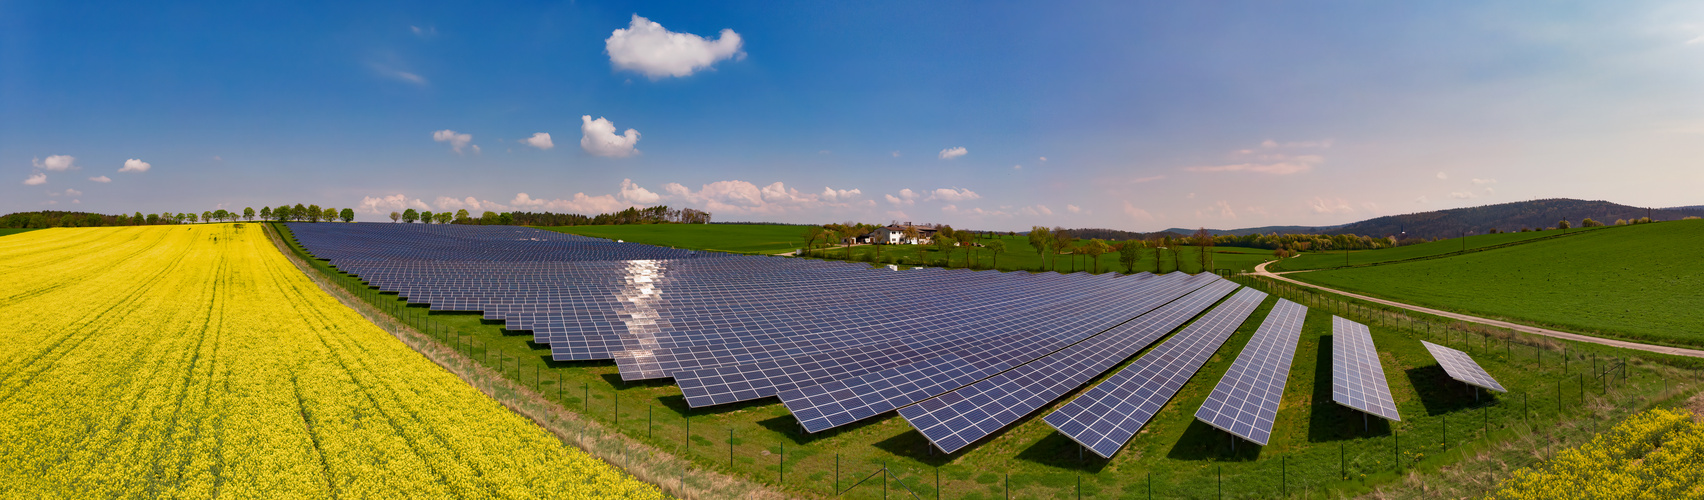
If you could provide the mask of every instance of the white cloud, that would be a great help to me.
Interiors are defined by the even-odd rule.
[[[1309,207],[1316,213],[1351,213],[1355,211],[1346,201],[1340,198],[1332,199],[1328,199],[1321,197],[1317,197],[1309,202]]]
[[[892,204],[899,205],[904,203],[904,200],[903,200],[890,194],[884,195],[884,196],[887,201]]]
[[[32,163],[35,168],[51,171],[61,171],[72,170],[78,168],[74,165],[75,157],[68,155],[51,155],[44,161],[32,159]]]
[[[1453,192],[1448,196],[1453,199],[1471,199],[1476,197],[1476,195],[1470,191],[1460,191],[1456,192]]]
[[[1270,139],[1262,141],[1260,146],[1264,148],[1308,148],[1327,149],[1331,147],[1334,141],[1332,139],[1328,139],[1313,141],[1299,141],[1280,143]]]
[[[71,203],[76,204],[80,204],[80,199],[75,199],[71,200]]]
[[[1486,195],[1491,195],[1495,194],[1495,189],[1491,187],[1487,187],[1485,188],[1484,188]]]
[[[392,65],[377,63],[373,63],[369,65],[372,70],[382,76],[417,85],[423,86],[429,83],[426,78],[418,74],[400,69]]]
[[[1486,179],[1474,178],[1471,183],[1478,185],[1493,184],[1497,183],[1497,179]]]
[[[1011,214],[1001,210],[986,210],[978,207],[976,208],[963,209],[951,204],[942,207],[943,212],[960,215],[976,216],[980,217],[993,216],[1010,216]]]
[[[898,151],[894,151],[890,153],[892,157],[897,158],[901,156],[901,152]]]
[[[1422,196],[1417,197],[1415,201],[1417,203],[1424,204],[1429,202],[1429,200],[1427,196],[1422,195]]]
[[[1167,177],[1163,175],[1148,176],[1131,179],[1130,183],[1137,184],[1155,181],[1164,179]]]
[[[1150,213],[1145,210],[1136,207],[1128,201],[1123,201],[1123,210],[1126,215],[1134,219],[1145,221],[1151,221],[1155,219]]]
[[[122,173],[125,172],[135,172],[139,173],[149,171],[151,168],[151,164],[138,159],[127,159],[122,167],[118,171]]]
[[[1075,205],[1067,204],[1067,212],[1074,214],[1081,213],[1082,209]]]
[[[1287,175],[1310,172],[1314,166],[1323,162],[1323,157],[1316,155],[1303,155],[1293,156],[1278,154],[1260,156],[1261,161],[1221,165],[1185,167],[1185,170],[1195,172],[1250,172],[1277,175]]]
[[[107,183],[111,182],[111,179],[104,175],[100,175],[102,176],[97,176],[88,178],[88,180],[95,182],[102,183]]]
[[[1436,178],[1442,180],[1446,180],[1448,179],[1448,175],[1444,172],[1439,172],[1436,174]]]
[[[528,138],[520,140],[521,143],[543,150],[548,150],[554,147],[551,137],[548,133],[539,132]]]
[[[933,191],[925,201],[936,200],[951,202],[956,202],[970,200],[979,199],[980,195],[968,189],[940,188]]]
[[[964,156],[968,153],[967,149],[963,147],[954,147],[952,148],[943,149],[938,155],[939,159],[952,159]]]
[[[1687,41],[1685,44],[1699,44],[1704,43],[1704,35],[1702,35]]]
[[[819,196],[824,200],[829,201],[851,201],[861,196],[861,190],[855,188],[850,190],[837,190],[826,186],[823,193]]]
[[[1237,217],[1231,206],[1225,201],[1221,200],[1214,205],[1204,210],[1197,210],[1197,216],[1217,217],[1228,219],[1233,219]]]
[[[70,197],[80,196],[83,193],[74,189],[67,188],[63,193],[63,195]]]
[[[480,200],[473,197],[466,197],[462,199],[440,196],[432,203],[440,210],[452,211],[466,209],[475,217],[486,211],[501,212],[511,210],[510,207],[486,200]]]
[[[742,37],[730,29],[723,29],[716,40],[708,40],[695,34],[670,32],[660,24],[634,14],[628,28],[614,30],[606,41],[606,51],[615,68],[638,72],[654,80],[669,76],[684,77],[727,58],[744,58]]]
[[[1018,165],[1014,165],[1013,168],[1015,170],[1021,170],[1023,165],[1019,164]]]
[[[432,139],[436,142],[448,143],[451,146],[453,151],[459,154],[471,143],[472,135],[459,133],[448,129],[433,132]],[[473,146],[474,152],[478,153],[479,151],[477,146]]]
[[[641,187],[634,183],[629,179],[623,179],[619,192],[621,199],[638,204],[653,204],[660,200],[661,196],[653,192]]]
[[[387,214],[392,211],[401,211],[411,208],[419,210],[431,210],[430,206],[418,199],[411,199],[399,193],[388,196],[380,197],[364,197],[357,209],[374,214]]]
[[[46,174],[42,172],[36,172],[28,177],[23,183],[26,185],[38,185],[45,184],[47,180]]]
[[[612,122],[602,117],[594,120],[588,115],[583,115],[581,147],[587,152],[597,156],[620,158],[630,156],[639,152],[635,146],[641,135],[635,130],[630,128],[621,135],[615,135],[616,128]]]
[[[434,25],[423,28],[418,26],[410,26],[411,31],[418,36],[425,37],[429,37],[437,35],[437,31]]]
[[[1031,216],[1049,216],[1053,215],[1053,211],[1044,205],[1036,204],[1038,205],[1025,206],[1017,211],[1021,214]]]
[[[1048,161],[1048,158],[1044,156],[1043,157],[1039,157],[1039,161],[1044,163]]]

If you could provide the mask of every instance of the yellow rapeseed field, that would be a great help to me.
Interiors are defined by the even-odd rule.
[[[1684,410],[1655,409],[1635,415],[1579,447],[1559,452],[1548,464],[1516,471],[1490,499],[1704,499],[1704,426],[1694,422],[1691,413]]]
[[[287,261],[254,224],[41,230],[0,238],[0,498],[389,498],[659,498],[659,490],[563,444],[533,423],[509,411],[328,296]]]

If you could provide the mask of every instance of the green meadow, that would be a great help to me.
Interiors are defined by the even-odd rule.
[[[1580,234],[1448,257],[1357,268],[1296,273],[1286,276],[1335,288],[1441,309],[1505,319],[1590,334],[1641,341],[1692,346],[1704,345],[1704,264],[1704,220],[1685,220],[1593,230]]]
[[[0,236],[5,236],[34,230],[36,229],[22,228],[0,228]]]
[[[1397,247],[1373,250],[1326,252],[1313,252],[1282,260],[1267,268],[1271,271],[1297,271],[1371,265],[1410,260],[1432,258],[1502,247],[1545,239],[1576,235],[1609,228],[1609,226],[1591,228],[1562,230],[1554,229],[1524,232],[1515,232],[1475,235]]]
[[[600,225],[541,227],[539,229],[617,240],[680,248],[741,253],[776,254],[796,250],[805,244],[806,226],[776,225],[704,224],[640,224],[636,225]]]
[[[776,486],[797,496],[842,497],[866,499],[894,497],[987,499],[1073,497],[1080,489],[1083,498],[1213,498],[1314,497],[1383,491],[1402,498],[1481,495],[1486,479],[1466,470],[1505,477],[1512,468],[1534,461],[1547,447],[1581,442],[1597,427],[1694,388],[1700,374],[1637,359],[1627,365],[1628,380],[1608,382],[1588,374],[1626,351],[1532,339],[1529,344],[1503,343],[1504,338],[1448,329],[1402,316],[1348,306],[1316,295],[1292,295],[1310,308],[1269,446],[1233,442],[1230,436],[1194,420],[1194,414],[1277,300],[1270,296],[1127,447],[1108,461],[1085,453],[1040,418],[1081,393],[1081,389],[954,455],[931,453],[926,441],[893,412],[822,433],[803,434],[784,406],[773,398],[705,408],[689,408],[671,380],[623,383],[612,361],[556,362],[530,332],[510,331],[476,313],[432,312],[419,305],[408,307],[393,294],[364,293],[361,298],[399,312],[437,337],[568,409],[705,468]],[[1364,424],[1361,415],[1330,402],[1330,318],[1335,312],[1369,324],[1404,421],[1393,425],[1374,418]],[[1423,338],[1465,349],[1513,393],[1478,398],[1459,383],[1450,382],[1419,343]],[[318,272],[339,275],[323,261],[313,260]],[[1416,476],[1430,489],[1412,487]],[[1239,276],[1244,284],[1262,283]]]

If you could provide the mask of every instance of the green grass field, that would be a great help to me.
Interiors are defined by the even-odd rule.
[[[699,409],[687,408],[678,388],[667,380],[623,384],[612,362],[553,362],[546,346],[532,343],[531,333],[509,331],[475,313],[429,312],[418,306],[407,309],[451,330],[469,353],[568,408],[620,429],[623,433],[694,461],[698,465],[781,487],[801,495],[834,496],[837,464],[842,489],[886,465],[893,474],[888,492],[903,498],[907,487],[921,498],[991,499],[1010,498],[1061,498],[1073,496],[1080,476],[1085,498],[1143,497],[1151,487],[1155,498],[1216,498],[1222,472],[1225,498],[1268,498],[1282,491],[1319,497],[1329,490],[1352,495],[1402,485],[1396,462],[1430,475],[1490,449],[1499,463],[1530,463],[1537,442],[1522,417],[1552,431],[1555,438],[1577,442],[1590,434],[1590,420],[1610,421],[1650,405],[1662,387],[1659,372],[1674,380],[1698,380],[1698,374],[1647,363],[1630,365],[1633,382],[1601,396],[1596,379],[1577,377],[1600,358],[1621,352],[1593,346],[1571,348],[1572,365],[1564,371],[1558,351],[1521,346],[1504,349],[1490,338],[1416,332],[1411,327],[1370,325],[1404,421],[1394,427],[1376,421],[1365,431],[1359,415],[1330,403],[1329,312],[1318,304],[1309,312],[1271,443],[1263,448],[1242,442],[1233,453],[1229,436],[1194,421],[1193,414],[1246,343],[1275,300],[1271,297],[1138,436],[1113,459],[1079,458],[1077,446],[1040,419],[1075,393],[952,456],[931,455],[924,439],[892,412],[820,434],[802,434],[784,407],[773,399]],[[1516,392],[1475,403],[1472,394],[1447,381],[1418,341],[1423,337],[1469,349],[1493,376]],[[881,475],[843,496],[850,498],[882,498]],[[380,301],[394,307],[401,302],[387,293]]]
[[[1704,345],[1704,256],[1704,220],[1687,220],[1621,227],[1451,257],[1359,268],[1296,273],[1289,277],[1323,285],[1426,306],[1632,340],[1695,346]]]
[[[644,224],[640,225],[607,225],[540,227],[547,230],[617,240],[680,248],[743,253],[776,254],[795,250],[805,245],[804,236],[807,226],[718,224]]]
[[[1513,244],[1607,229],[1612,225],[1587,229],[1551,230],[1474,235],[1470,236],[1384,249],[1342,252],[1312,252],[1283,260],[1267,268],[1272,271],[1290,271],[1323,269],[1378,264],[1406,260],[1438,257]]]
[[[0,236],[4,236],[26,232],[35,230],[37,229],[21,228],[0,228]]]

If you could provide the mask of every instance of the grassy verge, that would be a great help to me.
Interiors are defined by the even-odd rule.
[[[1693,257],[1704,242],[1704,221],[1686,220],[1621,227],[1444,258],[1360,268],[1296,273],[1287,277],[1334,288],[1418,305],[1608,337],[1691,347],[1704,346],[1704,334],[1697,327],[1704,324],[1704,310],[1696,306],[1704,301],[1704,261]]]
[[[4,236],[37,230],[32,228],[0,228],[0,236]]]
[[[1308,253],[1292,258],[1285,259],[1268,268],[1273,271],[1291,271],[1350,268],[1443,257],[1493,249],[1556,238],[1578,235],[1593,231],[1609,229],[1618,226],[1600,226],[1602,227],[1561,230],[1557,229],[1476,235],[1384,249],[1342,252],[1325,251]]]
[[[687,408],[677,388],[669,381],[623,384],[612,362],[551,362],[547,346],[531,343],[531,333],[510,331],[473,313],[440,313],[404,305],[391,294],[355,293],[378,310],[411,320],[429,337],[563,411],[620,433],[627,439],[690,462],[695,467],[778,487],[789,496],[875,498],[888,494],[926,498],[1051,498],[1074,496],[1080,484],[1084,498],[1141,497],[1151,490],[1156,498],[1216,498],[1221,487],[1226,498],[1267,498],[1285,493],[1299,497],[1409,490],[1411,477],[1426,485],[1417,491],[1475,491],[1474,477],[1452,471],[1471,470],[1480,452],[1504,447],[1531,455],[1540,446],[1527,440],[1533,429],[1558,429],[1549,442],[1577,442],[1597,422],[1607,422],[1661,401],[1666,395],[1695,389],[1698,372],[1629,357],[1624,377],[1581,376],[1594,362],[1628,355],[1617,350],[1514,337],[1498,351],[1500,335],[1307,295],[1253,279],[1237,279],[1310,302],[1311,309],[1271,441],[1266,447],[1232,443],[1228,436],[1195,421],[1193,414],[1251,336],[1275,298],[1268,300],[1125,450],[1108,461],[1086,454],[1038,418],[1077,394],[1072,394],[953,456],[931,454],[925,441],[898,416],[889,414],[823,433],[803,435],[784,407],[772,399],[700,409]],[[1330,402],[1329,311],[1370,324],[1405,422],[1364,427],[1359,416]],[[1447,381],[1418,342],[1422,338],[1468,347],[1492,375],[1517,392],[1475,402],[1472,394]],[[311,258],[330,281],[354,280]],[[846,492],[859,479],[875,476]]]

